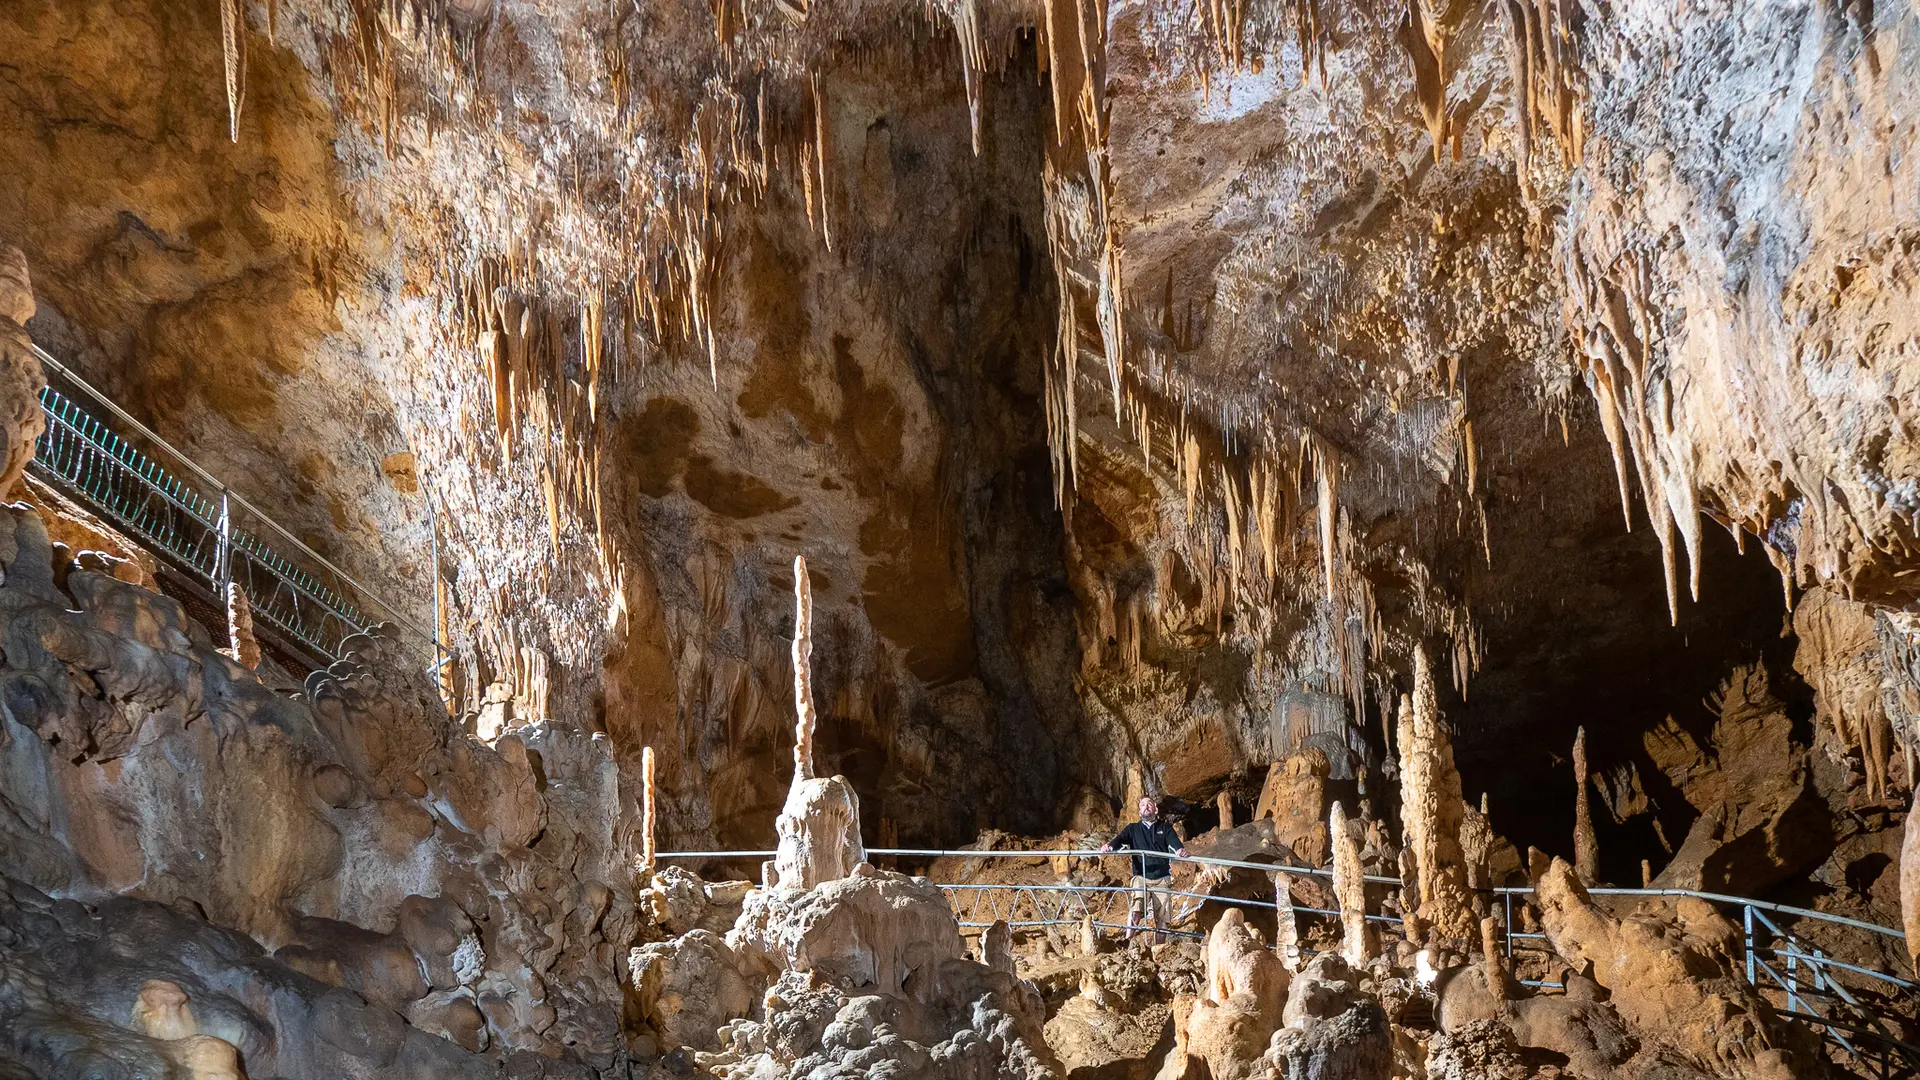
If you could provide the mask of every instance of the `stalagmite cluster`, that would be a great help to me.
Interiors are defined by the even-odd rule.
[[[0,236],[0,357],[0,1075],[558,1080],[880,1078],[1723,1077],[1809,1075],[1853,1060],[1805,1042],[1747,983],[1726,921],[1687,897],[1590,898],[1603,864],[1652,886],[1807,904],[1793,931],[1852,978],[1920,959],[1920,451],[1919,6],[1708,1],[1650,7],[1551,0],[1137,4],[544,3],[537,0],[35,0],[1,23]],[[296,558],[281,569],[300,600],[392,609],[431,632],[358,634],[307,672],[277,594],[209,583],[172,544],[206,467],[362,582],[330,602]],[[1123,861],[1074,858],[1115,830],[1150,793],[1212,866],[1174,942],[1117,946],[1091,915],[955,917],[956,886],[1123,897]],[[29,324],[60,370],[76,476],[28,466],[48,422]],[[881,849],[991,847],[1006,858],[867,856],[863,810]],[[192,469],[130,434],[124,414],[181,448]],[[759,886],[694,873],[744,874],[773,834]]]

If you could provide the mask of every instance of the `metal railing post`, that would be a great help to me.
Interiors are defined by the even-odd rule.
[[[216,569],[217,599],[225,604],[231,581],[231,517],[229,491],[223,486],[220,493],[220,511],[216,547]]]
[[[1743,905],[1744,921],[1744,943],[1746,966],[1746,977],[1750,985],[1757,985],[1755,947],[1754,910],[1751,905]]]
[[[1797,970],[1798,964],[1797,952],[1791,952],[1787,953],[1786,974],[1786,987],[1788,1008],[1795,1011],[1799,1009],[1797,992],[1798,974]]]

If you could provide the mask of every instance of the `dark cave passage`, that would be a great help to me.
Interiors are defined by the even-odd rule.
[[[1632,777],[1644,790],[1652,810],[1616,822],[1596,784],[1589,794],[1603,880],[1623,886],[1639,886],[1643,858],[1657,875],[1698,814],[1651,759],[1644,739],[1669,716],[1706,747],[1717,718],[1709,700],[1738,667],[1763,665],[1771,692],[1788,707],[1797,743],[1810,738],[1811,692],[1791,667],[1796,643],[1776,572],[1753,540],[1743,556],[1725,531],[1710,527],[1703,532],[1700,603],[1682,597],[1678,625],[1670,623],[1658,549],[1642,519],[1636,530],[1578,548],[1542,551],[1529,572],[1555,580],[1534,606],[1488,622],[1485,661],[1464,699],[1443,685],[1443,709],[1454,724],[1456,759],[1469,803],[1486,793],[1494,826],[1524,851],[1528,846],[1572,858],[1576,791],[1571,753],[1577,730],[1584,727],[1590,774],[1597,779]]]

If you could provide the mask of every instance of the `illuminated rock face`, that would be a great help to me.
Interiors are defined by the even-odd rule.
[[[326,1076],[442,1068],[615,1068],[631,993],[649,997],[645,1039],[712,1037],[773,975],[701,963],[632,958],[730,912],[641,930],[630,873],[643,848],[778,847],[774,873],[791,900],[836,888],[933,933],[931,898],[892,878],[858,878],[866,845],[955,845],[983,832],[1100,834],[1131,789],[1266,820],[1301,861],[1342,866],[1349,921],[1368,900],[1354,875],[1407,867],[1415,932],[1442,952],[1483,950],[1475,891],[1506,880],[1528,846],[1572,860],[1579,878],[1757,892],[1810,877],[1839,910],[1920,926],[1912,799],[1920,715],[1920,392],[1915,7],[1705,1],[1658,13],[1541,4],[1156,6],[662,3],[25,0],[0,23],[10,93],[1,126],[0,496],[51,503],[19,479],[40,423],[31,336],[450,645],[442,687],[405,642],[368,636],[297,698],[250,675],[264,608],[233,603],[226,623],[156,593],[170,572],[130,542],[55,512],[0,517],[0,862],[17,922],[59,924],[61,946],[186,911],[125,970],[179,987],[203,1026],[245,987],[294,983],[287,1010],[217,1033],[251,1075]],[[95,1038],[159,1069],[223,1071],[132,1026],[125,988],[68,987],[49,948],[8,957]],[[1268,1046],[1271,1061],[1380,1059],[1377,1017],[1355,1001]],[[1479,1016],[1448,1033],[1438,1072],[1510,1056]],[[822,966],[911,972],[933,963],[865,939]],[[828,996],[801,1010],[847,1012],[837,1039],[887,1041],[878,1007]],[[902,1069],[1000,1054],[909,1038]],[[160,961],[186,941],[241,957],[187,977]],[[1358,921],[1348,939],[1355,963],[1401,962]],[[801,1061],[774,1030],[735,1060]],[[789,625],[784,595],[803,586],[810,617]],[[653,823],[637,820],[649,746]]]

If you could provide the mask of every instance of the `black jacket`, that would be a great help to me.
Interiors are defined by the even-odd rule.
[[[1173,826],[1157,819],[1154,823],[1134,822],[1122,829],[1109,844],[1116,850],[1127,850],[1175,853],[1184,845]],[[1153,879],[1165,879],[1171,875],[1170,859],[1134,854],[1131,859],[1133,875]]]

